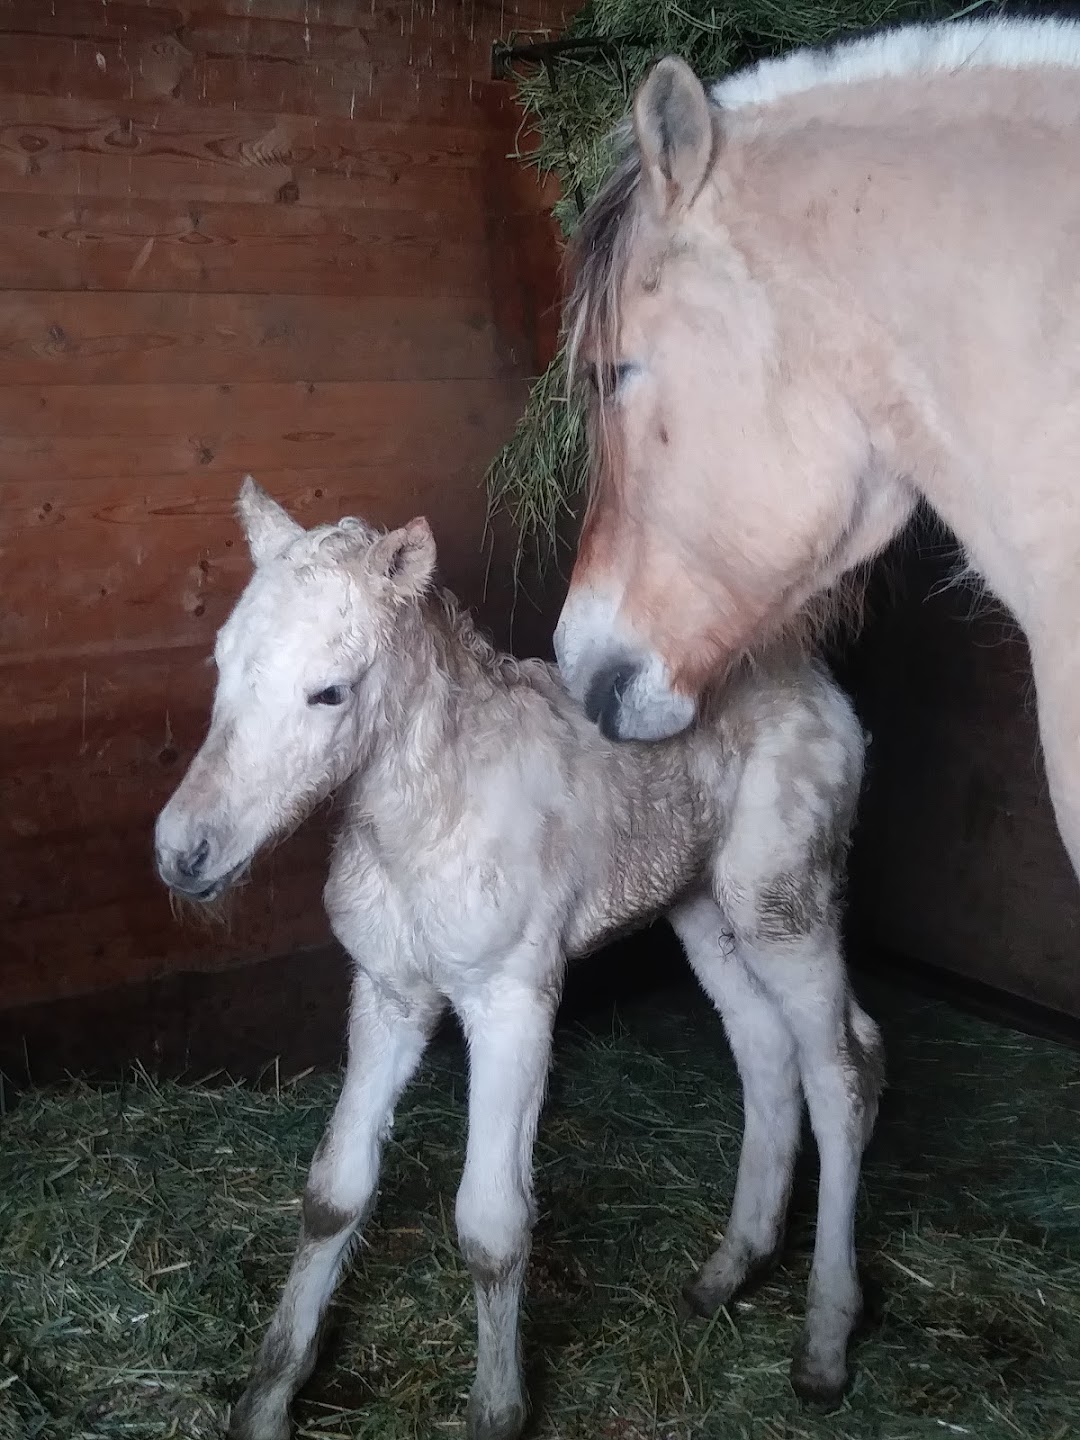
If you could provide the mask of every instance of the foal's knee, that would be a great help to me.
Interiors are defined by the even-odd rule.
[[[497,1288],[519,1275],[528,1254],[534,1215],[531,1197],[518,1193],[498,1192],[493,1188],[464,1181],[457,1194],[456,1219],[459,1249],[477,1285],[486,1290]]]
[[[377,1156],[359,1155],[348,1152],[346,1160],[340,1156],[328,1133],[319,1143],[311,1164],[302,1199],[302,1239],[315,1243],[330,1240],[366,1221],[373,1206],[377,1172]]]
[[[361,1210],[355,1205],[338,1204],[321,1188],[309,1181],[303,1193],[301,1214],[303,1240],[317,1242],[331,1239],[353,1228],[364,1218]]]

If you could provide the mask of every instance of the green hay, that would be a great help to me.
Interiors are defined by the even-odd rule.
[[[805,1300],[813,1186],[799,1183],[788,1260],[763,1288],[708,1325],[676,1320],[678,1285],[716,1242],[731,1194],[741,1122],[738,1088],[715,1015],[693,994],[630,1010],[610,1033],[561,1035],[552,1092],[538,1148],[539,1223],[530,1275],[526,1345],[537,1412],[534,1440],[641,1440],[1065,1440],[1080,1433],[1080,1067],[1075,1053],[885,991],[868,1000],[885,1017],[892,1083],[865,1170],[859,1244],[869,1274],[885,1287],[885,1321],[856,1348],[854,1386],[840,1411],[826,1417],[799,1406],[786,1375]],[[26,1096],[5,1120],[0,1148],[0,1435],[5,1440],[199,1440],[218,1435],[289,1264],[304,1173],[336,1093],[334,1078],[309,1076],[260,1091],[212,1080],[186,1087],[138,1075],[124,1088],[74,1084]],[[462,1163],[465,1085],[458,1047],[440,1046],[400,1111],[375,1223],[342,1289],[335,1332],[297,1413],[298,1435],[313,1440],[460,1436],[474,1349],[471,1289],[453,1241],[453,1196]]]
[[[816,45],[878,23],[993,13],[1001,0],[814,0],[728,0],[723,4],[693,0],[589,0],[570,26],[567,37],[613,41],[613,54],[561,55],[553,81],[544,68],[525,72],[518,80],[519,96],[539,146],[521,161],[557,175],[562,193],[554,212],[568,237],[577,225],[579,199],[587,204],[611,169],[611,130],[627,112],[633,92],[652,63],[663,54],[680,54],[704,77],[717,78],[746,63],[805,45]],[[514,435],[490,467],[487,478],[492,505],[508,509],[519,536],[519,562],[524,548],[534,547],[542,563],[555,560],[560,522],[579,496],[587,466],[580,400],[567,394],[564,356],[560,354],[539,381]]]

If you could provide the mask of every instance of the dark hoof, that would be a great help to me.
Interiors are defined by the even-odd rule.
[[[466,1416],[466,1428],[467,1440],[519,1440],[525,1426],[527,1411],[523,1404],[515,1404],[505,1409],[493,1411],[484,1406],[476,1405],[470,1400]]]
[[[849,1376],[845,1366],[838,1371],[830,1371],[812,1363],[802,1349],[793,1358],[790,1374],[790,1383],[797,1397],[806,1404],[825,1411],[832,1411],[839,1407],[848,1388]]]
[[[726,1301],[722,1290],[710,1286],[695,1279],[684,1284],[681,1289],[677,1306],[678,1317],[682,1320],[711,1320]]]
[[[711,1319],[721,1309],[737,1297],[750,1293],[770,1277],[780,1261],[782,1251],[778,1249],[749,1262],[737,1285],[711,1278],[708,1273],[710,1267],[706,1265],[696,1276],[682,1287],[678,1309],[681,1318]]]

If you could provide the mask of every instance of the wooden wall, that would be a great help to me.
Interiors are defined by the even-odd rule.
[[[517,122],[508,87],[487,81],[493,38],[562,24],[561,0],[448,0],[438,5],[345,0],[208,0],[170,5],[133,0],[0,0],[0,1006],[16,1006],[311,944],[325,935],[318,898],[325,838],[311,826],[260,868],[225,933],[177,926],[150,866],[151,823],[200,739],[212,682],[204,657],[248,570],[231,505],[246,469],[309,523],[352,511],[389,525],[426,512],[436,529],[447,579],[472,604],[484,594],[482,469],[510,429],[554,339],[556,239],[536,183],[507,157]],[[508,609],[506,549],[497,550],[483,617],[501,631]]]

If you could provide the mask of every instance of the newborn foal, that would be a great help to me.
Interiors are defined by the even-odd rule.
[[[651,746],[608,742],[567,696],[551,667],[496,654],[434,578],[435,544],[424,520],[386,535],[353,518],[306,532],[248,478],[239,502],[256,571],[216,641],[218,681],[209,735],[156,825],[157,864],[164,882],[181,895],[206,902],[228,888],[259,850],[340,786],[346,798],[324,900],[333,930],[354,961],[348,1062],[339,1102],[310,1167],[294,1264],[231,1426],[233,1440],[286,1440],[289,1403],[314,1366],[317,1331],[351,1244],[374,1205],[381,1153],[396,1105],[447,1002],[458,1014],[470,1046],[469,1139],[455,1213],[462,1252],[475,1280],[479,1351],[467,1422],[472,1440],[518,1437],[527,1414],[519,1344],[519,1313],[533,1216],[532,1157],[565,961],[666,913],[727,1030],[744,1088],[745,1130],[731,1216],[722,1244],[687,1288],[687,1300],[705,1314],[725,1303],[780,1247],[805,1097],[821,1160],[818,1217],[808,1308],[792,1379],[801,1392],[835,1397],[846,1381],[846,1344],[861,1305],[852,1227],[861,1154],[874,1122],[883,1066],[878,1031],[850,994],[837,928],[845,849],[861,776],[863,737],[846,699],[821,667],[781,656],[745,672],[689,733]]]

